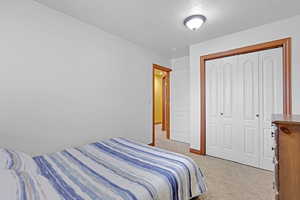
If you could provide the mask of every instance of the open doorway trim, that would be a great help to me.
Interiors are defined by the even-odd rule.
[[[162,106],[163,104],[162,109],[162,126],[161,130],[164,131],[166,131],[167,126],[165,125],[167,124],[166,121],[166,105],[167,89],[167,79],[166,75],[162,77]]]
[[[155,104],[154,106],[155,98],[155,79],[154,81],[155,75],[155,69],[160,70],[166,72],[167,92],[166,97],[166,111],[165,109],[166,115],[166,128],[165,126],[167,133],[167,139],[170,139],[170,73],[172,70],[172,69],[155,64],[153,64],[152,71],[152,112],[152,143],[149,145],[155,146]]]
[[[190,152],[202,155],[206,155],[206,90],[205,92],[206,86],[206,61],[214,59],[243,54],[259,51],[275,48],[282,47],[283,51],[283,111],[284,114],[292,114],[292,99],[291,76],[291,38],[286,38],[278,40],[240,48],[222,52],[211,54],[200,57],[200,117],[200,122],[201,126],[200,131],[200,150],[190,149]]]

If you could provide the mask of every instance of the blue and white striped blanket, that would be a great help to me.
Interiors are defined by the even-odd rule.
[[[77,148],[72,148],[59,152],[41,156],[34,157],[35,162],[37,163],[41,170],[42,175],[48,179],[62,199],[69,200],[134,200],[188,200],[205,192],[206,188],[203,175],[193,160],[188,157],[161,149],[138,143],[122,138],[111,139],[94,143]]]

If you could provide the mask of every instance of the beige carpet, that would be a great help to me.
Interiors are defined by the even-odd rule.
[[[274,195],[272,187],[273,180],[273,176],[272,172],[267,171],[228,161],[207,156],[201,156],[194,154],[188,152],[189,146],[188,144],[173,141],[165,139],[165,133],[161,131],[160,126],[156,126],[156,146],[165,149],[184,154],[191,157],[200,167],[205,175],[208,189],[207,193],[198,200],[274,200]]]

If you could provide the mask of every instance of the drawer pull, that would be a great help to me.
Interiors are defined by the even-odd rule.
[[[289,129],[285,127],[281,127],[280,129],[283,133],[290,134],[291,134],[290,130]]]

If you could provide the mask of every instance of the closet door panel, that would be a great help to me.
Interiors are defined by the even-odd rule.
[[[256,150],[256,137],[255,137],[257,134],[257,129],[255,128],[249,127],[245,127],[244,130],[244,139],[245,137],[244,151],[246,154],[250,154],[251,155],[255,154]]]
[[[223,143],[223,148],[224,148],[228,150],[233,150],[233,146],[232,137],[233,133],[232,132],[232,124],[223,124],[222,129],[223,136],[223,140],[222,145]]]
[[[244,56],[240,57],[240,61],[239,65],[242,69],[243,76],[242,74],[243,81],[242,86],[243,94],[242,99],[243,97],[243,119],[247,121],[251,121],[256,120],[255,117],[256,113],[258,113],[258,77],[257,79],[258,73],[258,57],[254,55],[255,56],[251,58],[250,56]]]
[[[232,75],[233,75],[234,66],[233,59],[231,58],[227,59],[223,59],[221,62],[220,68],[221,74],[221,86],[220,84],[221,90],[221,111],[224,118],[228,118],[231,119],[232,117],[232,99],[233,79]]]
[[[219,97],[220,99],[219,90],[219,61],[217,60],[213,60],[211,61],[207,61],[206,64],[206,142],[207,146],[206,153],[209,155],[216,156],[220,156],[220,128],[219,124],[220,112],[220,104]]]
[[[208,61],[206,64],[206,95],[207,99],[206,104],[206,114],[208,119],[217,119],[215,118],[219,117],[219,91],[218,87],[219,83],[218,61],[216,60],[212,61]]]
[[[261,168],[272,170],[274,169],[273,160],[272,143],[273,139],[271,136],[271,118],[272,114],[283,114],[283,78],[282,80],[283,72],[282,62],[283,64],[282,56],[282,48],[273,49],[260,52],[261,89],[261,96],[262,94],[261,102],[262,106],[261,131],[263,133],[261,136]]]
[[[250,165],[255,167],[259,167],[259,150],[260,146],[259,139],[259,82],[259,66],[258,68],[259,60],[258,53],[251,53],[238,56],[238,68],[239,76],[237,77],[240,81],[239,93],[240,104],[241,112],[239,112],[239,118],[237,122],[239,125],[240,134],[238,140],[241,143],[237,144],[240,150],[240,161],[245,164]]]
[[[219,148],[218,147],[218,125],[215,123],[210,123],[208,127],[209,135],[207,142],[207,143],[209,147],[209,149]],[[209,152],[208,153],[209,155]]]
[[[235,122],[237,117],[236,112],[236,105],[237,101],[236,94],[236,84],[237,62],[237,56],[228,57],[219,59],[220,63],[219,68],[220,74],[219,83],[220,93],[219,91],[220,97],[220,112],[221,110],[220,117],[220,134],[222,153],[224,158],[238,162],[238,150],[236,146],[237,140],[237,131],[238,133],[237,125]]]
[[[271,120],[271,114],[282,114],[283,110],[283,82],[282,78],[283,74],[282,69],[282,48],[273,49],[261,52],[260,57],[260,64],[262,73],[262,88],[263,120],[265,128],[270,128]]]
[[[270,139],[270,129],[266,128],[267,129],[263,129],[263,136],[262,140],[263,144],[262,149],[262,159],[265,159],[264,164],[268,166],[269,165],[271,166],[269,167],[263,167],[270,170],[273,170],[273,165],[272,161],[274,154],[272,151],[272,147],[274,143],[274,139]]]

